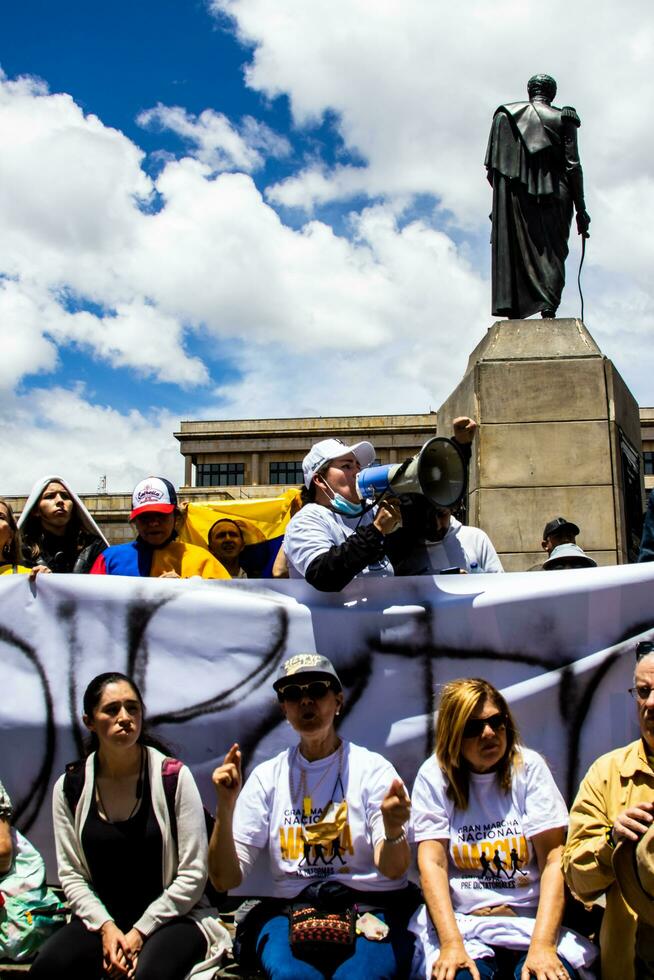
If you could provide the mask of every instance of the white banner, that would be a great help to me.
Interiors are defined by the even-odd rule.
[[[80,755],[82,745],[81,698],[88,681],[99,672],[118,669],[134,676],[142,688],[153,730],[192,768],[207,806],[214,807],[209,774],[234,740],[241,744],[247,769],[294,741],[293,731],[283,722],[271,684],[281,661],[293,653],[316,650],[332,659],[344,683],[346,702],[340,725],[341,734],[390,758],[410,787],[417,768],[431,749],[434,701],[441,683],[457,676],[484,676],[501,689],[514,710],[525,743],[545,754],[568,801],[592,759],[637,736],[635,708],[627,692],[632,682],[635,644],[640,637],[654,638],[654,564],[557,572],[431,577],[356,581],[340,595],[320,594],[302,582],[169,580],[53,575],[29,583],[26,576],[0,577],[0,662],[2,666],[0,709],[0,777],[14,801],[18,824],[41,850],[55,879],[50,814],[50,789],[66,763]]]

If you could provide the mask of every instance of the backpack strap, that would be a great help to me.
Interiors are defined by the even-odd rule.
[[[63,786],[63,790],[65,798],[72,816],[75,817],[77,807],[83,790],[85,779],[86,760],[77,760],[66,765]]]
[[[165,757],[162,763],[162,776],[163,788],[167,806],[172,837],[176,847],[178,842],[177,824],[175,804],[179,773],[183,764],[180,760],[168,757]]]

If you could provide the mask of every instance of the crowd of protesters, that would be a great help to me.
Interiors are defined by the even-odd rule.
[[[262,854],[268,862],[273,893],[243,916],[235,939],[240,961],[274,979],[381,978],[561,980],[587,976],[598,951],[590,940],[564,923],[566,885],[583,902],[608,896],[600,942],[604,980],[654,977],[654,915],[650,916],[654,819],[654,643],[639,643],[633,690],[642,737],[635,743],[598,760],[580,787],[566,844],[568,812],[544,759],[524,746],[502,693],[484,679],[466,678],[444,685],[436,715],[435,752],[417,772],[411,795],[388,760],[339,736],[337,725],[346,694],[332,662],[317,654],[296,654],[282,663],[273,686],[283,715],[299,737],[295,746],[258,765],[243,783],[239,745],[234,743],[213,776],[217,797],[216,819],[209,825],[191,772],[148,732],[142,696],[134,679],[114,672],[93,678],[84,695],[83,723],[90,734],[86,758],[68,766],[53,790],[53,820],[60,881],[68,910],[46,886],[43,861],[12,824],[11,801],[0,783],[0,958],[29,959],[41,948],[30,970],[36,978],[127,978],[167,980],[213,977],[232,941],[219,916],[224,894],[243,882]],[[330,438],[313,446],[303,461],[302,505],[291,519],[273,574],[302,577],[318,590],[339,591],[356,577],[504,571],[489,537],[417,493],[361,501],[356,475],[375,460],[374,446],[365,442],[349,446]],[[0,500],[0,574],[82,573],[144,577],[229,579],[246,576],[238,561],[247,543],[240,521],[223,517],[211,524],[205,548],[178,540],[177,530],[183,517],[171,482],[150,476],[134,488],[130,517],[135,540],[112,547],[68,482],[50,475],[34,485],[18,522],[6,500]],[[543,570],[595,566],[576,541],[580,528],[561,516],[547,521],[542,538]],[[453,439],[467,464],[477,424],[463,417],[454,421]],[[654,560],[654,502],[650,496],[639,560]],[[420,890],[408,876],[415,856]]]
[[[288,980],[413,978],[417,980],[574,980],[596,976],[598,953],[603,980],[640,980],[654,975],[654,921],[650,891],[654,873],[654,641],[636,645],[633,695],[641,734],[637,741],[597,759],[582,782],[570,815],[544,758],[524,745],[506,699],[488,680],[467,677],[443,685],[435,717],[435,750],[415,774],[411,792],[385,757],[347,740],[338,731],[346,693],[332,661],[317,653],[296,653],[281,662],[272,686],[282,714],[297,736],[295,744],[259,764],[243,779],[239,744],[233,744],[213,773],[216,800],[215,819],[205,812],[191,771],[149,730],[142,695],[134,678],[115,672],[95,676],[84,693],[82,722],[89,734],[84,757],[68,765],[53,789],[52,811],[59,877],[66,905],[46,886],[43,861],[12,824],[12,802],[0,783],[0,953],[18,961],[32,960],[31,975],[42,980],[214,978],[233,946],[243,974]],[[234,938],[220,917],[229,893],[264,861],[271,885],[264,899],[244,903]],[[602,924],[585,930],[570,921],[575,901],[594,902],[606,895]]]
[[[483,530],[461,522],[453,508],[437,505],[421,493],[385,494],[378,500],[361,498],[357,484],[358,473],[375,461],[375,449],[369,441],[347,445],[334,437],[314,444],[302,461],[304,484],[301,490],[301,504],[291,518],[275,561],[268,562],[272,577],[303,578],[319,591],[340,591],[355,578],[365,575],[377,576],[503,572],[502,564],[489,536]],[[8,502],[0,499],[0,574],[58,572],[177,578],[243,578],[253,574],[242,567],[241,557],[247,548],[246,529],[248,521],[222,517],[211,524],[204,547],[180,541],[177,531],[184,518],[173,485],[163,477],[150,477],[140,482],[133,491],[130,521],[136,534],[134,541],[112,547],[78,495],[62,477],[48,476],[36,481],[17,523]],[[578,545],[579,525],[559,515],[546,521],[540,545],[546,554],[529,571],[594,567],[598,563]],[[454,419],[452,438],[467,469],[477,426],[468,416]],[[654,561],[654,492],[644,516],[640,561]]]

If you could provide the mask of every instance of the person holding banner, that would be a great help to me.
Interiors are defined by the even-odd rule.
[[[245,541],[243,531],[240,524],[235,520],[228,518],[220,518],[212,524],[207,536],[207,545],[210,552],[225,568],[232,578],[247,578],[247,572],[240,566],[239,557],[245,547]]]
[[[591,943],[561,925],[564,903],[563,877],[560,865],[568,816],[564,801],[542,756],[522,746],[515,723],[503,695],[484,679],[474,678],[451,681],[443,686],[436,721],[436,753],[419,768],[412,795],[412,823],[425,902],[408,926],[418,938],[412,976],[436,980],[490,980],[500,973],[521,980],[566,980],[577,977],[576,969],[591,963],[596,952]]]
[[[206,549],[177,539],[176,522],[180,514],[176,492],[172,484],[164,478],[152,477],[140,482],[133,491],[130,518],[137,532],[137,538],[133,541],[110,547],[97,558],[91,570],[91,574],[100,574],[145,577],[176,578],[187,578],[195,576],[214,579],[229,579],[230,575],[219,561]]]
[[[102,976],[140,980],[183,980],[201,968],[216,967],[219,954],[230,945],[228,934],[205,898],[207,836],[202,802],[190,771],[158,749],[145,724],[143,700],[135,681],[123,674],[113,672],[98,675],[89,684],[84,695],[84,723],[91,734],[88,756],[81,763],[71,763],[53,788],[53,817],[59,876],[73,919],[44,945],[30,972],[35,980],[94,980]],[[164,781],[174,761],[176,777],[172,787]]]
[[[241,948],[255,954],[266,976],[275,980],[318,980],[332,976],[338,980],[406,978],[414,944],[405,925],[417,903],[406,878],[410,857],[406,826],[411,811],[408,795],[393,766],[381,756],[340,738],[334,724],[344,704],[342,685],[331,661],[314,653],[292,656],[283,663],[273,684],[285,718],[298,734],[300,743],[255,768],[242,789],[241,756],[238,745],[233,745],[213,775],[217,796],[216,822],[209,846],[209,872],[212,883],[220,892],[236,887],[247,875],[261,851],[268,853],[273,897],[256,910],[256,923],[244,925],[251,938]],[[306,924],[318,944],[312,948],[303,945]],[[361,934],[354,936],[354,922]]]
[[[33,486],[19,519],[24,564],[34,568],[48,567],[52,572],[67,573],[88,573],[97,557],[108,545],[108,541],[82,501],[65,480],[58,476],[50,475],[40,479]]]
[[[20,537],[15,517],[9,502],[0,497],[0,575],[13,574],[29,574],[31,570],[20,563],[21,556]]]

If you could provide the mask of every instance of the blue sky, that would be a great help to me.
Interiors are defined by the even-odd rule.
[[[75,0],[60,5],[44,0],[28,0],[24,3],[8,5],[3,14],[0,66],[10,78],[27,73],[44,79],[52,92],[68,92],[85,113],[97,114],[105,125],[120,129],[148,154],[142,165],[153,175],[161,169],[160,151],[178,155],[183,151],[182,141],[175,134],[149,131],[136,123],[139,113],[159,102],[183,105],[190,112],[199,113],[209,105],[234,118],[250,113],[262,118],[277,130],[289,130],[288,101],[283,97],[270,101],[247,89],[243,83],[243,68],[249,52],[236,39],[228,21],[212,18],[205,3],[185,0],[118,0],[107,5]],[[141,377],[137,383],[94,358],[87,350],[69,349],[61,352],[60,364],[49,380],[67,387],[82,380],[94,402],[109,403],[122,412],[161,405],[183,417],[190,411],[188,392],[171,383],[151,383]],[[201,352],[211,367],[211,378],[214,382],[238,377],[238,369],[219,343],[207,345],[206,338],[188,339],[186,347],[192,355]],[[256,178],[260,186],[286,175],[278,160],[272,159]],[[26,392],[38,379],[28,375],[21,386]],[[329,138],[329,126],[324,126],[315,138]]]
[[[22,493],[44,470],[63,471],[81,491],[93,490],[106,472],[110,489],[125,490],[147,470],[181,481],[181,460],[172,434],[180,419],[411,412],[437,408],[460,380],[469,354],[490,324],[488,221],[490,195],[482,165],[490,119],[495,105],[523,97],[525,80],[538,69],[557,76],[560,104],[575,104],[583,118],[580,138],[592,224],[584,277],[587,325],[604,352],[613,359],[641,404],[652,404],[652,243],[644,231],[654,218],[651,132],[644,115],[651,98],[652,17],[644,0],[627,0],[621,11],[582,0],[573,8],[554,0],[545,22],[535,0],[454,9],[442,0],[191,0],[146,0],[108,3],[25,1],[5,6],[0,44],[0,223],[1,422],[9,443],[23,448],[18,458],[0,464],[0,491]],[[573,235],[561,316],[580,314],[575,282],[580,245]]]

